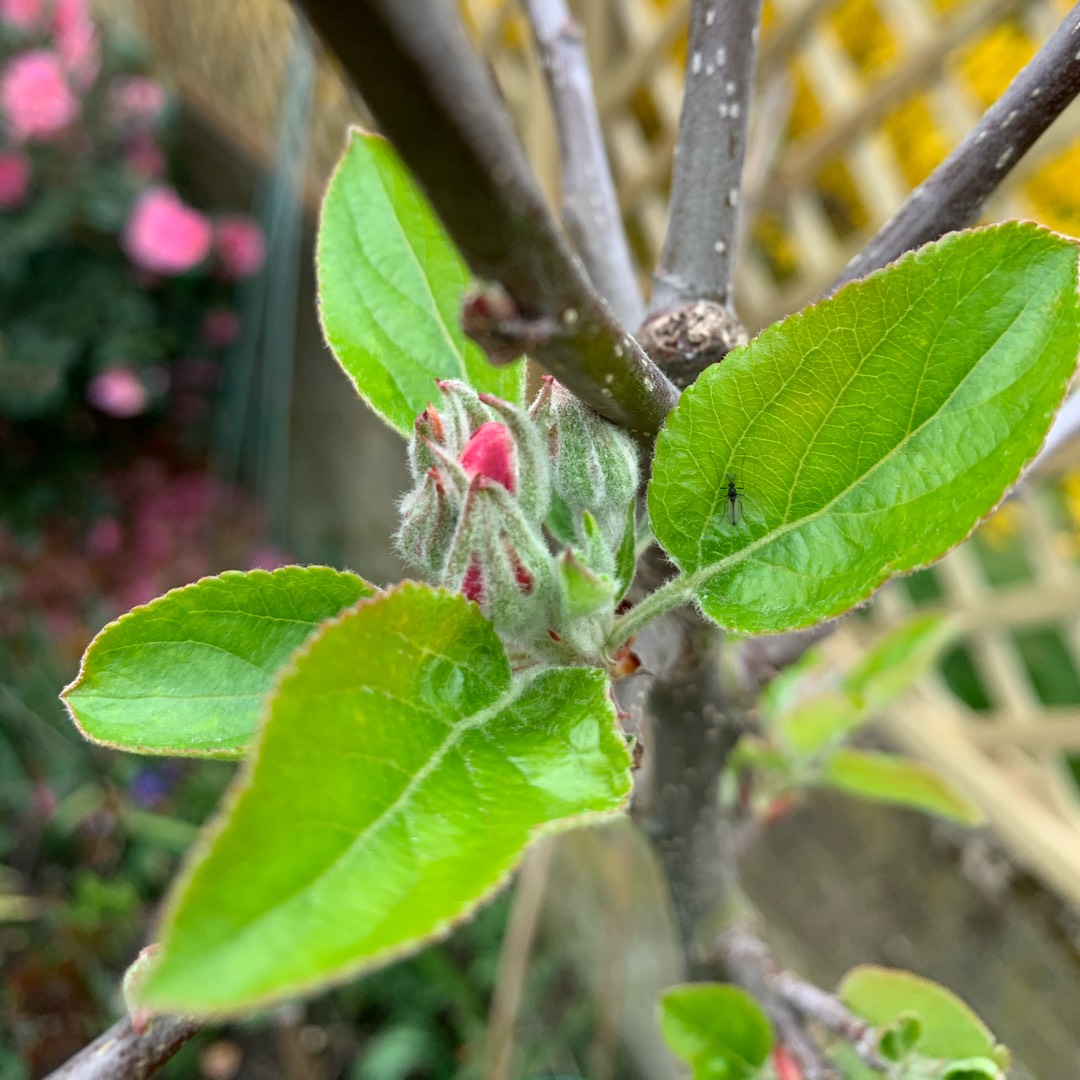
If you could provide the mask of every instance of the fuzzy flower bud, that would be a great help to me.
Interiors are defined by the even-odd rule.
[[[439,470],[433,466],[426,474],[422,483],[404,499],[401,505],[401,523],[394,538],[398,550],[407,561],[435,576],[441,573],[448,548],[457,527],[459,510],[446,488],[443,477]]]
[[[409,450],[409,464],[414,483],[420,483],[424,475],[437,461],[430,447],[439,447],[456,460],[475,430],[486,422],[495,418],[481,402],[475,391],[465,383],[454,380],[436,380],[439,397],[437,404],[429,403],[426,409],[417,417]]]
[[[432,444],[441,447],[446,445],[446,433],[442,418],[433,405],[429,403],[425,410],[415,419],[413,436],[410,442],[408,452],[409,467],[414,483],[421,483],[428,470],[434,466],[436,460],[431,448]]]
[[[486,421],[494,418],[481,401],[479,395],[467,384],[458,380],[435,380],[440,394],[439,406],[443,416],[446,438],[445,446],[457,455],[475,430]]]
[[[434,466],[441,468],[450,460],[460,466],[466,476],[483,475],[497,481],[516,498],[527,517],[539,523],[546,516],[550,503],[550,479],[546,452],[538,430],[523,410],[492,395],[479,395],[463,382],[442,380],[437,383],[440,394],[439,403],[430,405],[417,417],[409,450],[409,463],[414,482],[420,484],[428,469]]]
[[[493,411],[512,437],[516,453],[516,488],[510,488],[526,517],[537,523],[541,523],[549,511],[551,500],[551,486],[549,460],[539,428],[524,411],[492,395],[480,394],[480,401]]]
[[[577,523],[583,512],[590,512],[599,523],[608,545],[617,545],[623,536],[629,503],[634,498],[638,484],[637,448],[629,435],[588,408],[574,395],[550,376],[544,376],[544,385],[531,407],[530,414],[536,425],[547,438],[552,465],[553,488],[570,510]]]
[[[500,484],[513,496],[517,488],[516,477],[516,450],[509,431],[504,425],[494,421],[488,421],[479,426],[464,447],[460,456],[460,464],[470,477],[485,477]]]
[[[547,449],[538,429],[525,411],[492,395],[478,394],[462,382],[438,381],[439,397],[418,416],[409,449],[409,464],[416,486],[401,504],[402,522],[395,539],[402,556],[433,575],[440,584],[457,590],[478,603],[501,634],[526,649],[552,644],[548,632],[560,606],[554,559],[546,544],[543,526],[552,499]]]
[[[479,473],[472,478],[443,574],[443,584],[459,591],[477,603],[499,631],[515,642],[527,644],[546,634],[553,592],[552,558],[535,523],[529,522],[507,489],[499,482]]]

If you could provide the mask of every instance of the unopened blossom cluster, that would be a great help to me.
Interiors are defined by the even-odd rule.
[[[111,197],[120,196],[113,221],[104,225],[96,217],[84,222],[77,209],[69,227],[79,233],[104,231],[130,264],[132,290],[166,290],[171,279],[196,275],[213,283],[208,290],[227,299],[234,284],[258,274],[267,256],[263,232],[253,220],[240,214],[210,215],[189,204],[169,182],[162,139],[171,99],[161,82],[143,73],[119,69],[86,0],[0,0],[0,225],[13,227],[48,199],[60,200],[55,220],[67,220],[71,177],[80,177],[89,193],[96,170],[108,170]],[[155,396],[153,380],[140,370],[140,358],[118,356],[101,365],[88,381],[87,400],[96,409],[120,418],[143,413]],[[203,327],[199,348],[221,349],[239,334],[239,316],[227,306],[212,300],[205,317],[195,319],[195,334]]]
[[[628,587],[634,560],[634,502],[638,478],[637,451],[625,432],[599,417],[556,381],[547,377],[528,411],[454,380],[437,382],[438,396],[416,420],[408,456],[414,487],[401,504],[401,524],[395,537],[399,553],[439,584],[462,593],[478,604],[510,646],[527,657],[563,662],[600,662],[617,605]]]

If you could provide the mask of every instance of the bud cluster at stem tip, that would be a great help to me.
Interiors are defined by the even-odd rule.
[[[555,381],[547,378],[529,412],[456,381],[438,381],[439,398],[417,417],[408,455],[414,488],[403,500],[396,543],[403,556],[442,584],[476,601],[509,643],[535,656],[596,659],[632,571],[633,505],[637,484],[637,450],[624,432],[592,413]]]

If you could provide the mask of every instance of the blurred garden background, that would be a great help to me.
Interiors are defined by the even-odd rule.
[[[118,978],[151,933],[158,899],[234,768],[226,763],[137,759],[88,745],[56,698],[97,629],[131,607],[212,572],[302,561],[348,566],[380,584],[403,573],[387,542],[406,477],[400,444],[365,412],[320,340],[311,260],[318,199],[351,124],[366,113],[286,0],[0,0],[0,1080],[45,1076],[118,1016]],[[1034,481],[939,566],[891,586],[827,645],[837,660],[852,656],[872,631],[914,606],[954,611],[962,633],[934,679],[885,717],[878,736],[940,767],[985,808],[990,825],[970,838],[918,817],[812,798],[777,821],[743,870],[786,955],[825,986],[856,962],[899,963],[943,981],[970,1001],[1021,1060],[1017,1075],[1058,1080],[1080,1061],[1080,454],[1063,444]],[[677,1075],[649,1020],[655,990],[679,977],[667,941],[669,916],[646,857],[628,828],[541,844],[516,887],[449,940],[406,963],[312,1002],[196,1036],[163,1076],[383,1080],[448,1077]],[[953,147],[1069,10],[1060,0],[769,0],[748,158],[738,279],[740,314],[754,330],[810,301]],[[643,276],[659,254],[685,58],[686,0],[580,0],[573,6],[585,33],[620,202]],[[460,0],[464,21],[489,60],[546,191],[557,200],[557,145],[527,25],[513,0]],[[987,220],[1021,216],[1080,237],[1080,111],[1070,108],[987,207]]]

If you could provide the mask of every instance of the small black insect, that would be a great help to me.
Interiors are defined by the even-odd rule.
[[[741,508],[740,497],[743,493],[741,489],[737,486],[736,476],[732,473],[728,473],[727,478],[727,499],[729,504],[730,514],[730,520],[733,525],[738,522],[739,514]]]

